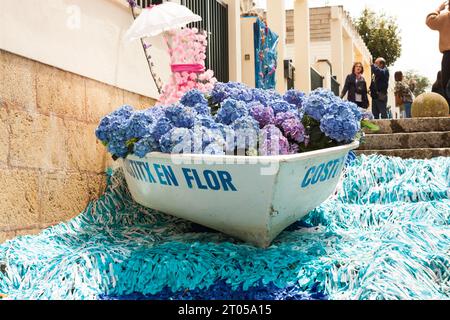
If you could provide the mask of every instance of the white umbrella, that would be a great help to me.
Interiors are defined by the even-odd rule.
[[[203,19],[198,15],[194,14],[191,10],[184,6],[171,2],[164,2],[164,3],[143,9],[143,11],[128,30],[125,36],[125,38],[131,41],[146,37],[153,37],[158,35],[163,32],[183,27],[190,23],[200,21]]]
[[[148,37],[153,37],[166,31],[183,27],[190,23],[200,21],[203,19],[186,7],[172,2],[166,2],[143,9],[143,10],[137,18],[134,8],[137,6],[135,0],[127,0],[130,5],[133,18],[135,19],[132,25],[127,31],[124,38],[130,41],[140,39],[148,62],[151,74],[154,80],[159,93],[162,93],[162,83],[160,79],[157,75],[154,69],[154,65],[148,49],[151,47],[145,44],[143,38]]]

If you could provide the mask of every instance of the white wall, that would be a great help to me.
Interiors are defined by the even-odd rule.
[[[156,98],[158,97],[156,87],[150,74],[140,42],[126,43],[123,39],[124,34],[133,21],[132,17],[125,0],[25,0],[18,1],[0,0],[0,48],[7,51],[87,77],[137,93]],[[157,71],[164,83],[169,77],[169,58],[164,48],[162,38],[158,37],[150,41],[154,46],[151,50],[153,54]]]
[[[310,43],[310,64],[314,64],[315,63],[319,60],[331,60],[331,46],[330,41],[315,41]],[[286,47],[286,59],[295,59],[295,49],[294,44],[288,44]]]

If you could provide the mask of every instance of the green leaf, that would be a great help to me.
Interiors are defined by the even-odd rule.
[[[361,126],[362,128],[366,128],[374,132],[376,132],[380,130],[380,127],[371,122],[367,120],[362,120],[361,122]]]

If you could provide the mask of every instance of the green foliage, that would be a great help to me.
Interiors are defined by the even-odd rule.
[[[380,127],[373,123],[368,120],[362,120],[361,122],[361,126],[362,128],[366,128],[373,132],[378,132],[380,129]]]
[[[400,33],[396,19],[383,13],[377,14],[366,7],[362,12],[360,17],[356,19],[355,24],[358,31],[372,55],[374,59],[381,57],[385,58],[388,66],[393,65],[401,55],[402,46]]]
[[[426,91],[431,85],[431,84],[430,80],[426,77],[419,75],[416,71],[412,70],[408,70],[404,75],[405,80],[409,85],[413,93],[416,97],[426,92]]]

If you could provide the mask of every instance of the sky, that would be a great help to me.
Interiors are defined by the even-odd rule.
[[[435,81],[436,75],[440,69],[442,54],[440,53],[438,44],[439,40],[438,32],[430,30],[425,24],[425,20],[426,16],[437,8],[444,0],[309,0],[309,7],[319,7],[329,5],[343,5],[344,10],[348,11],[353,18],[357,18],[366,6],[376,12],[383,12],[391,16],[396,17],[402,40],[402,55],[393,66],[389,67],[391,71],[399,71],[415,70],[420,74],[429,78],[432,84]],[[285,0],[287,9],[293,8],[293,0]],[[256,0],[257,7],[264,7],[266,0]]]

